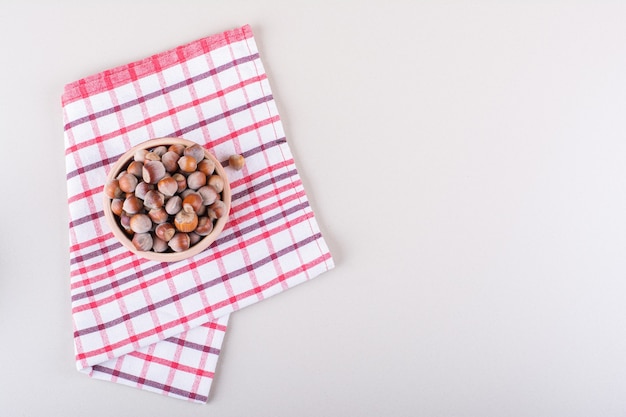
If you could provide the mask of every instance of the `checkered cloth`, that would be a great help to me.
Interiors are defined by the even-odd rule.
[[[287,144],[275,102],[249,25],[195,41],[160,54],[67,84],[62,97],[70,225],[71,299],[77,368],[93,377],[197,402],[206,403],[230,313],[306,281],[334,267],[332,258],[319,230]],[[102,190],[107,174],[116,160],[131,147],[151,138],[179,136],[204,145],[222,162],[235,153],[244,155],[247,165],[240,171],[228,170],[233,196],[229,221],[217,241],[199,255],[179,262],[161,263],[134,256],[115,239],[103,216]]]

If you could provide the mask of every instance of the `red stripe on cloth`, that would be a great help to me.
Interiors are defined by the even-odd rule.
[[[144,275],[152,273],[158,270],[162,264],[155,264],[154,266],[146,269],[136,275],[121,275],[120,278],[115,279],[110,270],[95,278],[108,281],[105,285],[95,288],[90,285],[85,285],[86,291],[79,293],[75,293],[72,297],[73,311],[82,311],[86,309],[98,307],[99,303],[93,302],[93,297],[98,294],[108,291],[113,290],[132,281],[136,281]],[[259,226],[253,225],[239,232],[230,235],[225,238],[220,246],[223,246],[223,242],[245,234],[249,237],[239,244],[250,245],[271,237],[272,233],[283,230],[283,226],[262,230],[260,234],[251,236],[251,230],[259,229]],[[192,267],[201,266],[211,261],[214,257],[226,255],[236,251],[238,245],[234,245],[206,255],[208,256],[197,261],[194,261]],[[168,278],[166,273],[146,282],[141,281],[133,287],[126,290],[126,295],[145,287],[149,285],[157,284]],[[312,219],[313,215],[311,211],[307,211],[303,215],[286,222],[286,227],[291,227],[305,221]],[[116,268],[115,272],[119,275],[134,267],[141,261],[137,258],[133,256],[131,263]],[[190,266],[186,265],[178,269],[170,272],[174,274],[184,271]],[[88,304],[78,304],[79,300],[87,298]],[[261,220],[262,226],[266,226],[272,223]],[[299,209],[304,205],[300,204],[294,208]],[[285,214],[281,214],[281,218]],[[124,258],[120,256],[120,260]],[[94,284],[93,280],[90,284]]]
[[[76,330],[74,336],[78,337],[107,330],[133,318],[141,316],[150,313],[156,309],[174,303],[178,303],[180,299],[188,297],[215,285],[246,273],[250,266],[248,265],[240,268],[225,276],[221,276],[208,281],[165,299],[160,300],[157,304],[148,304],[138,309],[127,315],[115,318],[106,322],[99,319],[97,325],[81,329]],[[320,234],[306,238],[280,250],[277,254],[272,254],[254,263],[253,267],[259,267],[267,264],[276,256],[281,256],[298,250],[321,238]],[[189,320],[189,315],[185,315],[172,320],[178,320],[178,324],[186,324]],[[161,336],[163,326],[157,324],[155,329],[152,334]],[[131,335],[129,339],[134,344],[136,335]],[[232,296],[228,296],[227,299],[232,301]],[[301,271],[306,273],[306,269]]]
[[[154,123],[166,118],[169,118],[184,110],[196,107],[204,103],[214,100],[220,96],[239,89],[239,85],[233,85],[226,88],[222,91],[205,96],[196,102],[189,102],[175,107],[171,102],[168,105],[168,110],[162,112],[148,117],[138,122],[127,125],[121,124],[122,127],[106,134],[96,136],[92,139],[83,141],[67,148],[65,152],[66,155],[116,137],[125,132],[132,131],[146,126],[150,126]],[[245,81],[245,85],[249,85],[261,81],[267,77],[264,75],[253,77]],[[225,117],[225,114],[220,114],[211,118],[203,119],[204,124],[212,123]],[[244,110],[250,106],[243,106],[239,109],[231,109],[231,113]],[[191,127],[187,127],[181,128],[180,126],[176,129],[182,131],[191,129]],[[198,128],[194,123],[193,129]],[[162,84],[165,81],[161,80]]]
[[[95,194],[100,194],[104,188],[104,184],[91,189],[87,189],[78,194],[69,197],[68,199],[68,203],[70,204],[83,199],[92,197]]]
[[[251,206],[276,197],[277,200],[264,207],[262,211],[256,210],[245,215],[235,217],[239,223],[257,217],[262,218],[263,213],[284,205],[292,200],[304,197],[304,191],[300,190],[298,193],[282,196],[275,194],[270,191],[231,207],[231,212],[235,215],[239,212],[245,210]],[[117,241],[112,246],[106,247],[100,247],[97,251],[84,254],[77,250],[92,246],[92,242],[103,244],[102,243],[112,238],[112,233],[108,232],[99,238],[89,240],[86,244],[77,243],[73,246],[79,249],[71,251],[71,264],[91,258],[90,253],[96,255],[101,255],[121,246]],[[301,181],[299,181],[274,189],[277,191],[284,193],[296,187],[301,185]],[[78,283],[72,283],[70,288],[76,288],[76,284],[82,285],[95,282],[92,277],[89,280]],[[76,267],[70,271],[70,276],[74,276],[78,275]],[[103,263],[90,265],[93,268],[103,267]],[[224,242],[227,233],[219,240]],[[120,258],[112,258],[111,261],[115,261]],[[82,275],[85,271],[80,271]]]
[[[224,332],[227,330],[227,326],[219,324],[217,321],[212,321],[204,323],[200,326],[204,327],[220,331]]]
[[[231,110],[223,94],[218,97],[221,108],[221,114],[226,115],[225,119],[228,131],[232,132],[236,130],[231,115]],[[221,276],[225,276],[228,274],[222,258],[220,257],[216,257],[215,261],[218,267],[219,272]],[[234,298],[234,291],[230,282],[226,281],[223,281],[224,288],[230,300]],[[222,84],[219,77],[213,77],[213,81],[218,91],[223,91]],[[233,137],[232,144],[235,149],[235,153],[240,153],[240,147],[238,144],[238,137]],[[212,67],[216,66],[210,53],[206,55],[208,63]],[[233,304],[234,309],[239,309],[239,307],[235,301]],[[243,251],[244,246],[239,243],[239,249]],[[231,52],[231,59],[232,57],[232,51],[228,50]],[[242,82],[240,78],[238,82]]]
[[[296,174],[295,169],[288,171],[270,178],[262,182],[250,186],[244,190],[236,192],[233,196],[234,203],[231,207],[231,213],[235,214],[250,207],[251,204],[257,204],[275,197],[279,201],[285,198],[292,198],[288,195],[284,196],[280,195],[292,189],[294,189],[302,184],[300,179],[287,185],[273,189],[281,194],[275,194],[270,191],[245,201],[238,202],[239,199],[245,195],[250,194],[254,191],[259,191],[270,185],[274,185],[291,176]],[[95,239],[91,239],[84,243],[72,241],[74,243],[71,249],[72,254],[71,263],[75,263],[74,259],[78,256],[84,256],[86,255],[78,252],[82,249],[90,246]],[[102,211],[97,212],[81,218],[87,221],[93,221],[99,219],[104,215]],[[265,174],[271,173],[274,170],[280,170],[290,165],[279,163],[274,166],[271,171],[268,170]],[[95,242],[99,243],[111,237],[111,232],[103,232],[100,239],[96,239]],[[84,222],[79,219],[70,223],[72,227]]]
[[[230,304],[230,300],[226,299],[206,307],[205,308],[179,320],[174,320],[163,325],[164,330],[180,325],[182,320],[185,330],[189,330],[188,322],[201,317],[213,317],[213,311],[217,310]],[[323,262],[326,262],[331,256],[327,253],[306,264],[297,267],[268,282],[262,286],[261,290],[266,290],[277,284],[286,280]],[[76,355],[76,360],[81,361],[90,358],[106,354],[109,359],[115,356],[110,352],[121,348],[130,344],[130,339],[123,339],[111,345],[90,351],[81,352]],[[144,339],[154,336],[155,330],[150,330],[138,334],[137,337]],[[244,294],[250,295],[255,290],[249,290],[242,294],[238,299],[240,300],[244,298]]]
[[[231,224],[237,224],[246,222],[256,217],[259,218],[258,222],[242,230],[241,233],[250,234],[257,230],[259,224],[270,225],[277,221],[281,221],[290,214],[308,209],[308,204],[302,203],[287,209],[275,215],[265,219],[260,217],[264,212],[273,210],[286,203],[300,198],[305,191],[300,191],[284,198],[283,203],[276,201],[267,206],[242,216],[231,219]],[[95,276],[75,282],[71,283],[71,289],[75,290],[82,287],[92,285],[103,279],[110,279],[110,270],[103,274]],[[127,257],[134,262],[148,263],[148,261],[132,257],[126,252],[109,259],[111,263],[118,262]],[[224,235],[217,240],[218,247],[233,239],[232,227],[224,230]],[[72,277],[88,273],[84,268],[74,268],[70,273]],[[97,269],[103,268],[107,265],[103,261],[90,265],[90,268]],[[118,265],[114,271],[119,274],[131,266]],[[117,242],[112,246],[115,249],[121,246]],[[103,249],[101,248],[97,253],[104,251],[108,252],[107,248]],[[77,257],[81,262],[83,257]],[[72,300],[76,300],[76,295],[74,295]],[[111,285],[115,286],[115,280]]]
[[[135,80],[155,73],[155,62],[163,69],[168,68],[179,63],[178,57],[182,55],[188,60],[220,47],[236,42],[252,38],[253,34],[249,24],[240,28],[236,28],[226,32],[209,36],[178,47],[172,50],[165,51],[126,65],[122,65],[82,79],[66,85],[62,98],[62,105],[64,106],[74,101],[81,99],[106,91],[111,87],[115,88],[126,84]],[[112,80],[107,83],[107,79]]]
[[[254,288],[250,290],[243,292],[237,296],[238,301],[252,296],[259,290],[263,291],[268,289],[289,279],[298,274],[309,270],[319,264],[327,262],[331,257],[329,253],[326,253],[311,261],[278,276],[274,279],[262,285],[258,289]],[[212,306],[212,310],[217,310],[222,307],[228,305],[228,299]]]
[[[259,282],[256,276],[254,269],[250,267],[249,274],[250,278],[257,297],[259,301],[265,297],[259,289]],[[258,202],[256,194],[256,190],[252,189],[249,194],[253,196],[252,201],[254,209],[254,213],[260,215],[262,209]],[[264,240],[268,253],[276,253],[275,249],[271,239],[269,237]],[[242,250],[242,254],[244,258],[244,263],[248,265],[252,264],[247,248],[243,245]],[[235,147],[235,152],[241,154],[246,152],[242,152],[238,136],[233,138],[233,143]],[[283,271],[279,261],[276,257],[273,261],[274,270],[281,275]],[[243,235],[242,231],[238,228],[239,220],[232,224],[235,234]],[[260,222],[261,230],[264,235],[268,234],[267,226],[265,222]],[[263,139],[259,130],[256,130],[256,137],[259,143],[263,144]],[[246,89],[241,89],[246,102],[251,101]],[[242,76],[239,67],[235,67],[240,84],[242,82]],[[263,153],[262,156],[269,167],[271,164],[267,153]],[[259,123],[253,111],[250,115],[255,126]],[[231,48],[230,48],[231,59],[236,59]],[[276,193],[280,193],[276,188],[275,184],[272,184]],[[233,184],[234,188],[238,186],[239,181],[234,181],[238,184]],[[284,206],[279,202],[281,208]],[[249,53],[252,53],[249,48],[248,49]],[[244,166],[244,170],[248,169]]]
[[[208,396],[202,395],[166,385],[162,383],[144,378],[117,370],[98,365],[92,367],[94,371],[110,375],[114,377],[130,381],[139,385],[143,385],[162,390],[163,392],[172,394],[198,402],[205,402],[208,400]]]
[[[242,128],[222,137],[216,139],[211,141],[211,146],[216,146],[234,138],[262,127],[276,123],[280,121],[280,117],[277,115],[273,116],[273,117],[257,122],[252,125]],[[203,126],[207,124],[203,122],[198,124]]]
[[[138,105],[143,105],[150,100],[188,87],[192,84],[203,80],[213,75],[252,61],[259,58],[258,53],[250,55],[225,64],[181,81],[166,86],[160,89],[146,93],[142,91],[141,87],[138,83],[139,79],[135,76],[131,77],[138,80],[132,82],[136,98],[132,98],[112,107],[109,107],[87,115],[79,116],[75,119],[69,120],[69,114],[65,118],[64,131],[84,123],[95,118],[99,118]],[[260,74],[262,77],[266,74]]]
[[[204,342],[205,346],[210,348],[214,342],[215,332],[209,332]],[[201,360],[198,367],[203,369],[207,366],[207,362],[210,356],[208,353],[204,353],[201,357]],[[202,379],[198,377],[196,377],[193,384],[192,389],[193,392],[198,392]],[[216,352],[210,352],[215,355],[219,355],[219,350],[216,350]]]
[[[70,246],[70,252],[76,252],[85,249],[85,248],[93,246],[98,243],[102,240],[107,240],[113,237],[113,233],[107,233],[107,234],[82,242],[78,242]]]
[[[72,306],[72,313],[76,313],[97,308],[103,305],[134,293],[143,289],[146,287],[155,285],[167,279],[166,275],[161,275],[147,281],[143,281],[122,291],[114,292],[114,294],[100,299],[83,304],[78,304],[78,300],[73,302],[77,305]],[[253,244],[267,238],[273,234],[292,226],[308,220],[313,217],[311,213],[306,213],[286,223],[286,226],[281,225],[271,229],[259,235],[253,236],[247,239],[243,242],[247,245]],[[195,261],[196,266],[200,266],[213,261],[233,252],[239,251],[241,243],[240,243],[221,250],[212,252],[210,255]],[[177,269],[171,271],[172,274],[177,274],[190,270],[190,265],[185,265]],[[117,274],[130,270],[133,264],[128,264],[115,269]],[[110,274],[106,273],[100,279],[111,278]],[[90,297],[94,295],[93,291],[87,291],[87,295]],[[117,288],[117,286],[111,286],[107,291]]]
[[[128,354],[131,356],[151,362],[166,366],[173,369],[209,378],[213,378],[214,374],[213,372],[205,371],[201,369],[189,366],[183,365],[175,361],[171,361],[155,356],[145,354],[140,352],[135,351]]]

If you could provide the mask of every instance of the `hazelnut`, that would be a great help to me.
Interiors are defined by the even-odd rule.
[[[180,197],[184,199],[186,197],[190,194],[198,193],[196,192],[198,191],[188,188],[179,193]]]
[[[208,210],[209,211],[207,212],[214,213],[215,217],[216,218],[220,218],[227,214],[226,211],[226,206],[224,202],[220,200],[216,200],[213,204],[209,206]],[[211,217],[211,215],[208,216]]]
[[[144,206],[150,209],[154,209],[159,208],[163,206],[165,202],[165,196],[160,192],[155,190],[151,190],[146,193],[144,200]]]
[[[164,165],[166,169],[166,171],[171,173],[175,172],[178,168],[178,161],[180,157],[177,153],[172,151],[167,152],[161,156],[161,161]]]
[[[116,198],[120,198],[123,197],[124,193],[123,192],[119,186],[119,181],[116,179],[112,179],[106,183],[104,188],[104,192],[107,197],[112,199]]]
[[[164,207],[161,207],[149,210],[148,214],[151,219],[155,224],[159,224],[163,223],[167,221],[169,216]]]
[[[152,151],[149,151],[149,152],[145,154],[144,159],[146,161],[160,161],[161,159],[160,155]]]
[[[189,156],[193,157],[196,161],[196,163],[198,163],[204,159],[205,155],[205,151],[203,147],[198,144],[194,144],[190,146],[185,148],[183,155],[185,156]]]
[[[157,186],[159,191],[164,195],[168,197],[172,196],[176,193],[178,189],[178,185],[176,180],[172,177],[165,177],[158,182]]]
[[[189,204],[183,204],[183,208],[180,212],[176,214],[174,222],[176,229],[182,232],[190,232],[194,231],[198,223],[198,217],[193,207]]]
[[[187,181],[185,176],[179,173],[176,173],[171,176],[177,181],[178,187],[178,188],[177,192],[181,193],[182,192],[187,188]]]
[[[145,156],[148,152],[148,150],[144,149],[138,149],[134,154],[134,160],[140,162],[144,162],[145,158]]]
[[[167,242],[168,241],[173,237],[176,232],[176,228],[170,223],[163,223],[158,225],[157,225],[155,229],[155,235],[161,239]]]
[[[197,170],[208,176],[212,175],[214,173],[215,169],[215,164],[212,159],[207,159],[205,158],[197,164]]]
[[[137,250],[143,251],[147,251],[153,248],[153,239],[150,233],[136,233],[132,239],[132,243]]]
[[[198,223],[194,232],[201,236],[205,236],[209,234],[210,234],[213,229],[213,222],[210,218],[206,217],[203,216],[198,219]]]
[[[203,237],[198,234],[194,232],[191,232],[187,235],[189,235],[190,241],[190,246],[194,245],[200,241]]]
[[[168,246],[167,242],[155,236],[152,237],[153,241],[153,244],[151,249],[155,252],[160,253],[167,251],[168,247]]]
[[[136,176],[130,173],[126,173],[121,177],[119,178],[118,183],[121,190],[126,193],[133,193],[138,183],[138,180]]]
[[[130,227],[133,232],[138,233],[145,233],[150,231],[152,227],[152,222],[149,216],[145,214],[134,214],[130,219]]]
[[[130,217],[126,212],[122,212],[120,216],[120,224],[124,230],[128,233],[133,233],[133,232],[130,227]]]
[[[128,165],[127,172],[137,177],[138,178],[142,178],[142,176],[143,162],[139,161],[133,161]]]
[[[180,157],[177,163],[181,171],[186,173],[190,173],[194,172],[197,168],[197,161],[191,156],[186,155],[181,157]]]
[[[141,199],[144,199],[148,191],[154,190],[154,188],[155,188],[153,184],[149,184],[145,182],[141,181],[137,185],[135,189],[135,196]]]
[[[155,184],[160,180],[165,177],[166,172],[165,167],[161,161],[147,160],[144,164],[142,174],[143,179],[146,183]]]
[[[140,212],[143,208],[143,204],[141,200],[135,196],[131,195],[125,199],[122,207],[125,212],[130,214],[134,214]]]
[[[170,215],[174,215],[178,213],[182,208],[182,198],[179,196],[174,196],[167,200],[165,204],[165,211]]]
[[[203,203],[205,206],[213,204],[218,198],[219,197],[217,192],[214,187],[207,186],[205,185],[197,190],[198,194],[202,197]]]
[[[166,146],[162,145],[155,147],[152,151],[152,152],[160,157],[165,154],[168,150]]]
[[[173,144],[169,146],[168,151],[170,151],[174,152],[180,156],[182,156],[184,152],[185,148],[185,146],[181,144]]]
[[[211,175],[208,179],[208,185],[214,188],[217,192],[217,193],[221,193],[223,191],[224,187],[224,181],[221,176],[217,175]]]
[[[111,210],[115,215],[120,216],[122,213],[124,200],[120,199],[121,198],[116,198],[111,201]]]
[[[126,174],[128,172],[125,170],[120,171],[115,178],[119,180],[122,176]]]
[[[176,252],[180,252],[189,249],[190,245],[190,238],[188,234],[182,232],[178,232],[169,240],[168,245],[172,250]]]
[[[229,166],[236,170],[241,170],[245,164],[245,160],[243,156],[241,155],[233,155],[229,157]]]
[[[184,211],[186,205],[187,205],[191,206],[194,212],[198,212],[201,208],[203,205],[203,201],[201,195],[196,192],[191,192],[191,193],[184,197],[182,203],[182,207]]]
[[[205,185],[207,181],[207,178],[205,174],[199,171],[196,171],[192,173],[187,177],[187,184],[190,189],[196,190],[201,187]]]

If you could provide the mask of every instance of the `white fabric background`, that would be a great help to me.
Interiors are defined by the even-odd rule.
[[[626,107],[626,4],[610,1],[497,2],[493,1],[289,2],[54,1],[13,1],[0,5],[1,113],[3,160],[11,176],[4,178],[0,248],[0,408],[1,415],[300,416],[557,416],[622,415],[626,409],[626,279],[626,148],[624,114]],[[317,279],[232,315],[208,406],[196,405],[87,378],[74,369],[68,283],[67,212],[60,97],[64,83],[245,23],[252,25],[300,174],[337,267]]]

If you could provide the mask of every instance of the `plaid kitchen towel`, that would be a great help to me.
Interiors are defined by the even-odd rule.
[[[165,52],[67,84],[62,98],[69,212],[71,300],[77,369],[94,377],[197,402],[206,403],[230,313],[313,278],[333,267],[333,261],[318,227],[293,160],[250,26],[246,26],[188,43]],[[228,170],[233,196],[229,221],[217,241],[200,254],[183,261],[162,263],[137,257],[123,247],[112,235],[103,215],[102,191],[106,176],[117,159],[130,148],[150,138],[180,136],[204,145],[222,162],[235,153],[244,155],[247,165],[240,171]]]

